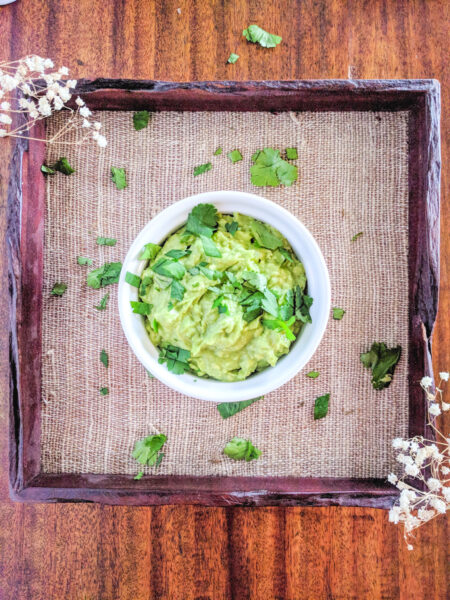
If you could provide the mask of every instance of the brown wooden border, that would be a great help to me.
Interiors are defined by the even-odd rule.
[[[45,181],[40,171],[45,151],[45,143],[19,140],[13,152],[8,197],[8,253],[11,327],[10,332],[10,489],[13,500],[29,502],[84,501],[133,505],[171,504],[238,505],[340,505],[390,507],[399,492],[384,480],[372,479],[144,476],[139,482],[126,475],[60,474],[44,474],[40,472],[41,330],[43,251],[43,228],[45,208]],[[79,82],[79,92],[93,110],[240,110],[244,111],[327,110],[409,110],[411,115],[409,133],[409,316],[410,347],[408,361],[410,392],[410,435],[426,433],[425,400],[419,382],[424,373],[431,374],[431,338],[437,310],[439,275],[440,95],[439,83],[433,80],[363,81],[214,82],[182,83],[101,79]],[[44,126],[41,122],[36,133],[42,134]]]

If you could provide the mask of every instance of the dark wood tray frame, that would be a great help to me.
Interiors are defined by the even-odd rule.
[[[13,500],[26,502],[85,501],[130,505],[172,504],[235,505],[345,505],[389,508],[399,492],[383,479],[323,479],[301,478],[144,476],[139,482],[126,475],[47,474],[40,472],[41,336],[44,213],[45,209],[45,183],[40,171],[45,152],[45,143],[19,140],[14,149],[8,196],[9,213],[7,243],[9,267],[10,315],[10,489]],[[439,277],[440,93],[439,83],[433,80],[364,81],[344,80],[272,82],[214,82],[180,83],[104,79],[80,82],[78,90],[92,110],[147,110],[314,111],[345,110],[410,111],[409,144],[409,328],[410,347],[408,358],[409,385],[410,435],[427,433],[424,396],[419,384],[422,375],[432,373],[431,356],[431,337],[437,310]],[[40,138],[45,131],[41,121],[34,132]]]

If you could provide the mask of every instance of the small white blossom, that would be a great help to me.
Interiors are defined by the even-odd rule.
[[[427,480],[427,485],[430,490],[434,492],[434,491],[438,491],[441,487],[441,484],[439,480],[435,478],[431,477]]]
[[[436,497],[432,497],[430,500],[430,505],[434,508],[435,508],[437,512],[441,513],[445,513],[446,511],[446,505],[444,501]]]
[[[35,108],[29,110],[29,114],[31,118],[36,119],[39,117],[39,113],[37,109]]]
[[[406,485],[403,481],[399,480],[396,485],[396,487],[400,490],[407,489],[407,483]]]
[[[86,118],[92,115],[91,111],[85,106],[82,106],[79,111],[81,116],[86,117]]]
[[[52,60],[47,58],[47,59],[44,60],[44,65],[46,69],[53,68],[54,66],[54,64]]]
[[[67,102],[70,100],[71,96],[69,89],[65,87],[60,87],[59,91],[59,95],[61,99],[65,102]]]
[[[414,452],[415,453],[420,449],[419,444],[415,441],[411,441],[410,444],[410,451]]]
[[[434,517],[435,515],[435,511],[433,510],[429,510],[425,508],[420,508],[418,511],[418,518],[424,521],[426,521]]]
[[[388,476],[388,482],[394,485],[396,484],[398,480],[397,476],[393,473],[390,473]]]
[[[99,130],[101,129],[102,125],[100,122],[94,122],[93,125],[94,129]]]
[[[63,76],[67,76],[69,73],[69,69],[67,67],[63,66],[59,68],[58,73]]]
[[[1,109],[6,111],[10,109],[11,107],[10,103],[6,101],[5,101],[1,103],[0,106]]]
[[[19,82],[13,77],[9,75],[6,74],[0,77],[0,85],[3,89],[4,91],[8,92],[14,90],[17,86]]]
[[[442,401],[441,403],[441,407],[443,411],[447,411],[450,410],[450,404],[448,403],[446,403]]]
[[[389,521],[395,524],[398,524],[400,519],[401,510],[399,506],[394,506],[390,509],[389,514]]]
[[[392,445],[394,449],[402,449],[403,447],[403,439],[401,438],[396,438],[392,440]]]
[[[419,474],[420,471],[418,466],[414,464],[412,466],[411,464],[407,464],[405,467],[405,473],[410,476],[415,477]]]
[[[84,128],[89,128],[91,127],[91,123],[86,119],[83,119],[82,126]]]
[[[55,97],[53,104],[54,104],[54,107],[56,110],[60,110],[64,107],[64,103],[61,98],[57,97]]]
[[[441,469],[442,473],[445,475],[449,474],[450,472],[450,468],[449,468],[446,466],[442,466]]]
[[[66,87],[70,88],[71,89],[75,88],[77,83],[77,80],[73,79],[74,80],[68,80],[66,83]]]
[[[51,107],[46,97],[44,96],[39,99],[38,106],[38,110],[41,115],[46,116],[50,116],[51,114]]]
[[[0,114],[0,123],[7,124],[11,124],[12,122],[12,120],[10,116],[5,114]]]
[[[101,135],[99,135],[97,139],[97,143],[99,147],[103,148],[107,146],[107,140],[105,136]]]
[[[54,99],[56,95],[55,91],[49,87],[45,95],[48,100],[50,101]]]
[[[397,455],[396,460],[400,463],[404,463],[407,456],[401,453]]]
[[[31,87],[26,83],[25,82],[22,86],[22,91],[27,95],[31,95],[32,93]]]
[[[450,487],[443,486],[442,489],[442,493],[447,503],[450,503]]]
[[[431,405],[430,403],[429,410],[428,408],[430,414],[434,416],[438,416],[441,414],[441,410],[438,404],[436,403],[432,403]]]
[[[444,381],[448,381],[449,379],[449,373],[447,372],[440,372],[439,374],[440,378]]]
[[[75,101],[77,105],[81,107],[84,106],[85,103],[84,102],[80,97],[77,97]]]
[[[7,130],[3,129],[0,129],[0,137],[5,137],[7,133]]]
[[[407,544],[407,548],[410,552],[411,551],[415,548],[410,544]]]
[[[424,376],[421,380],[421,382],[420,382],[423,387],[426,388],[430,387],[432,384],[432,378],[428,376]]]

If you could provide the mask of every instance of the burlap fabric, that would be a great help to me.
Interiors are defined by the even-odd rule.
[[[94,143],[49,148],[48,161],[66,155],[77,172],[71,176],[56,175],[47,179],[43,312],[42,467],[44,472],[136,473],[138,467],[130,455],[136,440],[157,430],[168,435],[160,474],[305,476],[320,477],[384,477],[393,466],[392,438],[407,434],[408,410],[407,351],[407,320],[408,186],[407,145],[408,112],[250,113],[155,113],[147,130],[134,131],[131,112],[105,112],[95,116],[102,121],[109,144],[102,152]],[[94,266],[123,259],[134,237],[151,218],[173,202],[199,192],[230,189],[260,193],[291,211],[310,229],[324,253],[331,279],[333,304],[347,311],[342,321],[330,320],[323,340],[313,359],[292,381],[234,417],[223,421],[214,404],[179,395],[148,375],[128,347],[119,320],[115,285],[101,291],[88,288],[85,283],[88,268],[77,265],[77,255],[94,258]],[[289,188],[254,188],[249,179],[250,154],[264,147],[298,147],[299,182]],[[374,340],[403,345],[403,355],[391,387],[378,393],[371,388],[370,373],[359,362],[359,353],[366,350]],[[221,452],[226,442],[235,435],[251,439],[262,452],[260,459],[250,463],[230,461]],[[331,392],[329,415],[321,421],[313,422],[314,397]],[[129,187],[119,192],[110,180],[110,166],[126,167]],[[211,160],[213,170],[194,179],[192,167]],[[49,296],[54,282],[66,282],[69,288],[63,297]],[[112,292],[108,309],[99,313],[94,307],[106,291]],[[108,236],[118,239],[116,247],[97,247],[96,236]],[[245,160],[232,165],[225,153],[238,147]],[[108,352],[111,364],[107,370],[99,360],[101,348]],[[307,379],[306,374],[311,368],[321,372],[318,380]],[[61,126],[62,114],[49,123],[50,129]],[[100,396],[99,387],[109,387],[110,395]],[[218,146],[224,147],[224,155],[212,156]],[[353,234],[365,232],[356,242],[350,242]],[[72,143],[81,134],[74,132],[67,140]]]

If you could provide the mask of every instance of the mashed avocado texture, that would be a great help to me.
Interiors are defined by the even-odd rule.
[[[209,204],[200,204],[192,210],[186,225],[168,237],[160,249],[153,244],[148,244],[142,256],[150,259],[141,276],[139,298],[146,306],[145,323],[151,342],[161,350],[160,362],[165,362],[171,371],[181,373],[188,369],[197,375],[229,382],[243,380],[253,373],[275,365],[280,357],[287,353],[304,323],[311,321],[309,310],[312,300],[306,293],[306,279],[304,267],[295,256],[287,240],[271,226],[241,214],[218,214],[215,207]]]

